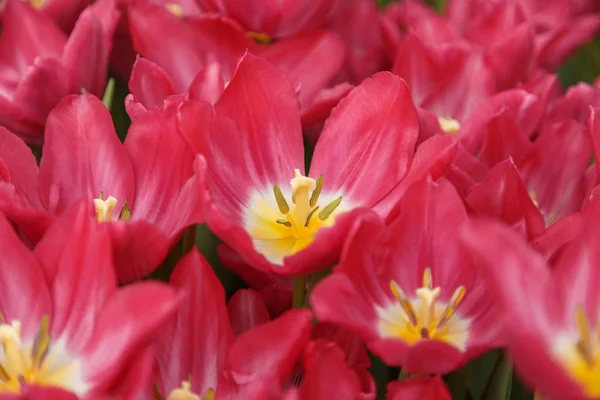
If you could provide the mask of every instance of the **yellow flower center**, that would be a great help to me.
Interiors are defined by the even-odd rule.
[[[271,43],[273,39],[267,34],[266,33],[262,33],[250,31],[246,34],[257,43],[260,44],[267,44]]]
[[[210,389],[201,397],[195,394],[191,390],[191,385],[190,381],[185,381],[181,383],[181,388],[173,389],[169,395],[168,394],[167,400],[214,400],[214,390]]]
[[[253,240],[256,250],[262,254],[270,261],[278,264],[282,263],[284,257],[291,255],[309,246],[313,240],[316,233],[321,227],[333,225],[336,215],[349,209],[349,204],[344,208],[340,207],[342,196],[334,197],[321,194],[324,179],[321,175],[317,180],[304,176],[296,168],[294,178],[290,181],[291,187],[291,205],[286,199],[286,194],[290,195],[289,191],[285,194],[280,187],[275,184],[272,193],[255,193],[252,197],[248,206],[245,210],[245,227]],[[324,207],[319,206],[320,200],[325,200]]]
[[[184,14],[184,7],[177,3],[169,2],[170,3],[166,3],[164,7],[172,14],[178,17],[182,17]]]
[[[460,124],[457,120],[450,118],[439,117],[438,120],[440,127],[446,132],[451,135],[453,135],[457,133],[460,129]]]
[[[439,287],[433,287],[431,269],[427,268],[424,273],[423,280],[423,286],[415,291],[416,298],[410,299],[395,281],[390,281],[390,289],[397,301],[384,308],[378,308],[379,322],[379,332],[381,337],[401,339],[411,345],[423,340],[438,340],[452,345],[461,351],[465,351],[470,321],[459,317],[456,310],[465,293],[465,287],[457,287],[448,303],[437,301],[442,291]]]
[[[0,358],[0,393],[20,393],[22,384],[34,384],[40,386],[51,386],[61,388],[83,396],[87,390],[87,386],[81,376],[82,367],[79,361],[70,357],[64,349],[51,347],[50,338],[48,332],[48,317],[43,317],[39,331],[34,341],[30,343],[23,343],[21,336],[21,325],[19,321],[14,321],[10,324],[0,323],[0,344],[2,351]]]
[[[567,372],[581,387],[585,393],[587,398],[595,398],[600,397],[600,316],[596,325],[596,330],[592,331],[587,317],[583,307],[578,307],[575,316],[575,321],[578,333],[578,337],[572,337],[572,335],[561,335],[556,341],[553,347],[553,352],[555,356],[561,363]]]
[[[105,222],[112,221],[112,212],[115,208],[118,202],[116,198],[109,196],[105,201],[103,192],[100,192],[99,197],[93,200],[95,209],[96,217],[98,222]],[[131,216],[131,211],[128,204],[128,200],[126,200],[119,214],[118,219],[126,221],[130,220]]]
[[[45,0],[29,0],[29,2],[33,8],[38,9],[42,7],[45,2]]]

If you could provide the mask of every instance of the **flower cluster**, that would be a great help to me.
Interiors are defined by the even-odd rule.
[[[600,81],[562,88],[556,71],[600,30],[600,2],[593,0],[436,0],[437,10],[421,0],[404,0],[383,5],[371,0],[3,0],[0,11],[0,399],[297,400],[367,400],[532,399],[600,399],[600,162]]]

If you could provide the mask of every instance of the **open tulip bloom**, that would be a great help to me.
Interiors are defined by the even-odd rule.
[[[513,231],[495,221],[484,220],[472,222],[464,232],[464,241],[470,248],[475,261],[488,276],[493,295],[507,317],[506,322],[508,349],[516,367],[529,385],[547,399],[569,399],[598,398],[600,394],[599,366],[600,362],[599,318],[599,302],[597,286],[600,261],[599,249],[600,233],[597,224],[600,213],[600,203],[595,198],[584,212],[585,225],[580,234],[566,246],[554,263],[549,265]]]
[[[447,373],[459,367],[470,359],[501,343],[498,328],[501,318],[494,310],[491,298],[486,296],[483,282],[471,264],[468,255],[459,245],[459,238],[453,232],[468,220],[464,207],[453,186],[446,181],[440,181],[439,186],[428,180],[412,186],[397,206],[399,214],[388,227],[375,220],[361,225],[353,232],[332,275],[326,278],[315,288],[310,300],[318,319],[339,324],[354,332],[365,341],[371,350],[389,364],[399,366],[411,373]]]
[[[179,111],[179,129],[192,148],[205,159],[209,199],[205,216],[208,226],[253,267],[282,274],[300,274],[318,270],[334,263],[349,226],[371,208],[385,216],[412,180],[425,175],[435,166],[437,172],[451,161],[454,148],[450,139],[440,136],[414,150],[419,128],[407,86],[401,79],[389,73],[379,73],[363,82],[339,103],[326,123],[314,151],[309,174],[304,173],[304,152],[297,99],[287,78],[271,65],[251,55],[245,55],[215,108],[211,104],[192,101],[183,104]]]
[[[85,207],[78,207],[57,222],[55,229],[63,233],[69,244],[57,252],[57,239],[48,236],[33,253],[23,245],[6,219],[0,216],[1,253],[0,270],[0,350],[0,398],[97,399],[112,395],[122,398],[131,398],[144,391],[151,374],[149,363],[155,351],[151,339],[175,311],[177,304],[176,292],[165,284],[145,282],[118,289],[110,252],[110,239],[107,232],[98,231],[93,221],[88,218]]]
[[[0,400],[600,400],[600,0],[0,0]]]

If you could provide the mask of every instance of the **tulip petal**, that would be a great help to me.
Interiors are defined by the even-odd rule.
[[[277,42],[258,53],[263,59],[276,66],[287,74],[293,85],[298,91],[299,101],[302,108],[309,104],[319,91],[324,88],[341,67],[345,57],[345,45],[337,35],[326,31],[314,31],[285,39]],[[315,65],[320,65],[316,70]]]
[[[63,246],[61,253],[56,260],[59,266],[52,282],[51,289],[55,312],[54,313],[50,333],[51,337],[60,338],[66,341],[69,351],[77,354],[87,344],[95,329],[97,319],[109,300],[114,295],[116,288],[116,281],[110,246],[110,239],[106,233],[97,231],[96,221],[90,218],[87,207],[79,207],[71,224],[71,215],[66,214],[64,218],[57,220],[56,224],[65,223],[74,228],[62,239],[71,244]]]
[[[19,239],[8,221],[0,214],[0,244],[1,248],[0,269],[0,312],[3,321],[9,323],[14,320],[21,321],[24,337],[31,338],[38,328],[42,317],[45,315],[52,316],[52,305],[49,291],[41,267],[29,249],[25,247]]]
[[[270,321],[270,317],[262,296],[257,292],[251,289],[241,289],[236,291],[227,304],[230,323],[234,333],[237,336],[246,331],[254,327],[259,326]]]
[[[71,204],[83,199],[90,200],[97,197],[102,192],[106,198],[113,196],[118,200],[117,213],[126,200],[134,204],[134,178],[132,165],[126,150],[117,137],[110,114],[100,100],[92,95],[87,94],[78,96],[68,96],[53,110],[48,119],[46,130],[46,141],[40,166],[40,196],[50,212],[60,212]],[[64,156],[70,154],[69,158]]]
[[[219,377],[225,364],[230,345],[233,340],[233,335],[229,322],[225,299],[224,289],[205,258],[194,248],[177,265],[170,278],[170,285],[186,296],[179,306],[177,316],[158,336],[158,349],[157,358],[165,394],[181,386],[181,382],[191,379],[193,392],[203,394],[209,389],[216,390]]]
[[[172,81],[164,70],[159,66],[153,62],[145,58],[138,56],[133,66],[129,83],[129,89],[135,100],[142,103],[147,110],[160,105],[169,96],[175,94],[175,90]]]
[[[416,113],[410,97],[410,92],[404,81],[388,72],[381,72],[366,80],[350,92],[332,112],[324,127],[314,152],[310,174],[316,177],[323,173],[325,186],[332,191],[338,190],[355,202],[368,207],[373,206],[394,188],[407,173],[412,163],[414,149],[419,129]],[[381,173],[384,164],[386,173]]]
[[[104,306],[95,323],[94,334],[83,351],[82,356],[85,367],[84,374],[87,381],[93,383],[96,388],[107,388],[118,383],[127,372],[130,366],[154,338],[160,327],[164,324],[174,315],[178,301],[174,290],[164,284],[153,282],[142,282],[122,288],[114,293]]]

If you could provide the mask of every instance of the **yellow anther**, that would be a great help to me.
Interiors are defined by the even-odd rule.
[[[390,289],[395,298],[399,301],[401,307],[407,316],[410,323],[415,327],[417,323],[417,317],[413,307],[411,303],[407,298],[405,294],[397,283],[393,279],[390,283]]]
[[[47,353],[50,346],[49,325],[49,317],[46,315],[42,318],[39,329],[38,334],[34,343],[34,347],[32,352],[33,360],[33,364],[35,368],[39,368],[44,358]]]
[[[459,286],[455,291],[449,302],[447,307],[441,315],[437,325],[436,329],[443,327],[447,322],[454,314],[458,305],[461,301],[466,291],[464,286]]]
[[[460,129],[460,124],[457,120],[450,118],[439,117],[438,120],[440,127],[446,132],[451,135],[453,135],[457,133]]]
[[[427,267],[424,272],[423,275],[423,287],[426,288],[432,289],[433,288],[432,275],[431,268]]]
[[[304,227],[308,227],[310,221],[312,217],[316,212],[319,208],[319,206],[316,206],[309,214],[307,217],[306,221],[304,225]]]

